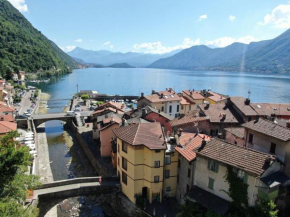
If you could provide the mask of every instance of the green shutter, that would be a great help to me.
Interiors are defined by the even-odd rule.
[[[210,178],[209,179],[208,188],[214,190],[214,179]]]
[[[211,161],[212,160],[208,159],[208,168],[210,171],[210,167]]]
[[[216,163],[216,171],[214,172],[218,173],[219,169],[219,163],[218,162],[214,162]]]

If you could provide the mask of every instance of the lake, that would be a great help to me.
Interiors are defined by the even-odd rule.
[[[48,104],[50,113],[55,112],[61,112],[70,99],[77,91],[77,85],[80,90],[95,90],[100,93],[126,95],[140,95],[141,91],[146,94],[150,94],[152,89],[158,91],[170,87],[174,88],[178,93],[184,89],[193,89],[198,90],[211,88],[211,90],[227,95],[247,97],[249,88],[252,92],[250,97],[253,102],[265,102],[286,103],[290,103],[290,75],[262,74],[256,74],[233,72],[191,71],[154,69],[141,69],[137,68],[131,69],[99,68],[91,68],[87,69],[81,69],[75,70],[70,74],[58,77],[53,77],[49,83],[31,84],[42,89],[42,91],[50,94],[51,98]],[[53,174],[55,180],[67,179],[70,172],[66,165],[68,164],[71,154],[63,139],[63,126],[60,121],[51,121],[46,123],[46,131],[48,139],[51,166]]]

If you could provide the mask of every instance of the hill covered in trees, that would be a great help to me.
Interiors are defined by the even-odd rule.
[[[9,77],[9,72],[23,70],[29,72],[35,72],[40,69],[47,70],[53,68],[60,69],[67,72],[68,68],[76,68],[76,62],[70,56],[65,53],[55,44],[44,36],[41,32],[34,28],[28,20],[6,0],[0,0],[0,72],[2,76]]]

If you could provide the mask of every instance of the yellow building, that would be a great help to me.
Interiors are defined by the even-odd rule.
[[[175,197],[176,192],[177,174],[178,155],[174,151],[174,144],[166,141],[161,124],[156,122],[157,123],[147,123],[133,124],[128,126],[124,126],[113,130],[117,138],[117,169],[121,184],[122,191],[134,204],[136,201],[136,196],[142,196],[151,203],[154,199],[161,202],[164,196]]]

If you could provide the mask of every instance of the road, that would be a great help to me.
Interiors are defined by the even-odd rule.
[[[32,94],[32,90],[31,90],[27,92],[25,96],[26,97],[23,97],[20,103],[20,104],[21,105],[16,107],[19,112],[18,113],[19,115],[23,115],[24,112],[28,110],[27,109],[31,107],[32,103],[30,100],[31,94]]]

